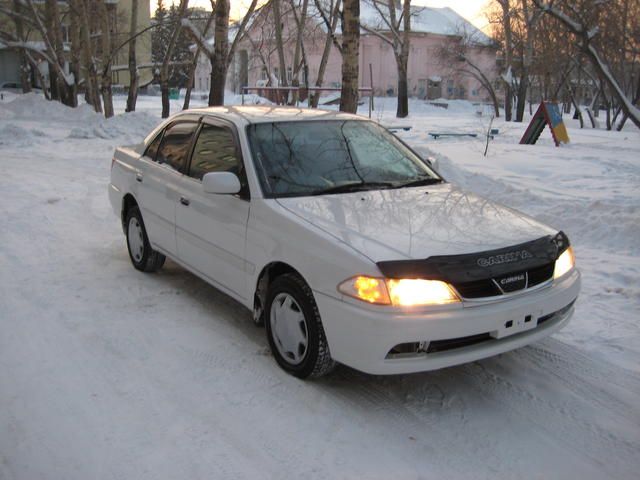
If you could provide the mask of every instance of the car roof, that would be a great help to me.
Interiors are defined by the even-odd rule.
[[[245,106],[238,106],[211,107],[190,109],[183,112],[185,114],[202,114],[226,118],[237,123],[267,123],[285,121],[333,120],[367,120],[363,117],[338,111],[333,111],[318,109],[278,106],[243,105]]]

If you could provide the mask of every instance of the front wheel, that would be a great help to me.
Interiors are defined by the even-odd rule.
[[[267,335],[271,350],[278,364],[287,372],[299,378],[319,377],[328,373],[334,368],[335,364],[331,357],[318,310],[311,289],[302,278],[294,274],[286,274],[276,278],[269,288],[265,310],[265,320]]]
[[[126,235],[129,254],[132,263],[135,268],[144,272],[154,272],[160,269],[164,263],[166,257],[162,254],[152,249],[146,231],[139,208],[135,206],[128,210],[126,218]]]

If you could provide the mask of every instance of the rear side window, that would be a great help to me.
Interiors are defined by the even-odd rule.
[[[155,160],[161,164],[165,164],[177,171],[183,171],[188,155],[192,137],[198,125],[196,122],[181,122],[171,125],[166,129]]]
[[[144,155],[155,161],[157,152],[163,135],[161,134],[164,132],[160,132],[149,145]]]
[[[241,161],[238,157],[234,136],[229,129],[222,127],[204,124],[200,132],[194,148],[189,172],[189,176],[201,180],[205,173],[214,172],[233,172],[240,178],[242,166]]]

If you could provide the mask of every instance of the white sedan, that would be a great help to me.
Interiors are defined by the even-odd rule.
[[[581,285],[567,235],[521,213],[465,191],[448,182],[397,137],[369,119],[342,113],[292,108],[247,106],[197,109],[180,113],[163,122],[139,145],[117,148],[113,157],[109,194],[114,210],[121,220],[133,266],[148,273],[162,267],[166,256],[248,307],[258,325],[264,323],[272,353],[282,369],[300,378],[324,375],[338,362],[372,374],[393,374],[431,370],[484,358],[535,342],[567,324]]]

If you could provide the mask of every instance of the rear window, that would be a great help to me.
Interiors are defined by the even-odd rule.
[[[161,164],[165,164],[177,171],[183,171],[186,163],[192,138],[198,124],[194,122],[182,122],[171,125],[166,129],[159,148],[155,161]]]

